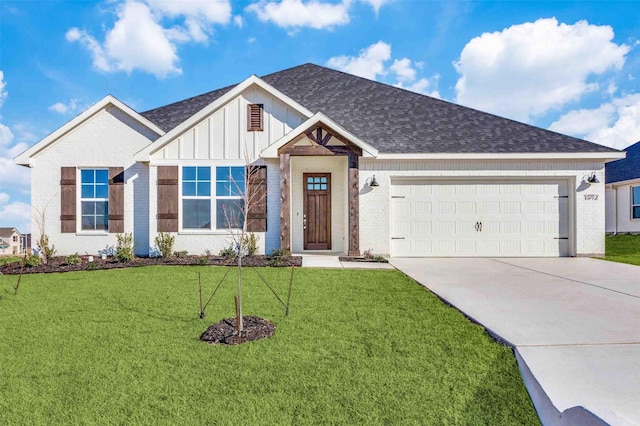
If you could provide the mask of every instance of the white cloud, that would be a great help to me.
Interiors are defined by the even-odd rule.
[[[385,4],[389,2],[389,0],[359,0],[361,1],[368,4],[373,8],[376,15],[378,14],[381,7]]]
[[[418,78],[418,69],[424,68],[424,63],[413,61],[408,58],[394,59],[390,66],[385,65],[392,59],[391,46],[387,43],[380,41],[360,51],[358,56],[339,56],[330,58],[326,63],[327,66],[339,70],[373,80],[388,77],[395,77],[395,86],[419,93],[435,97],[440,97],[437,87],[439,79],[438,74],[428,78]]]
[[[262,0],[248,6],[245,10],[255,13],[258,18],[263,22],[271,22],[280,27],[290,29],[297,29],[305,27],[316,29],[324,29],[346,24],[350,22],[348,10],[351,4],[350,0],[344,0],[339,3],[329,3],[313,0],[305,2],[302,0],[283,0],[279,2],[267,0]]]
[[[19,201],[9,202],[9,195],[5,193],[0,193],[0,226],[17,228],[22,233],[31,233],[31,210],[29,204]]]
[[[479,109],[525,121],[550,110],[559,108],[569,102],[579,100],[584,94],[598,89],[600,85],[588,79],[612,69],[620,69],[630,48],[625,45],[618,45],[612,41],[614,34],[611,27],[592,25],[585,21],[580,21],[573,25],[561,24],[553,18],[508,27],[501,32],[485,33],[471,40],[463,49],[459,59],[454,65],[460,76],[456,86],[457,102]]]
[[[66,39],[70,42],[77,42],[84,46],[92,55],[94,68],[106,72],[110,72],[139,70],[153,74],[159,78],[182,73],[178,63],[177,44],[190,42],[207,43],[212,33],[214,24],[227,24],[231,18],[231,7],[228,0],[194,0],[190,1],[146,0],[146,2],[130,1],[118,5],[118,18],[113,27],[107,30],[103,44],[84,30],[73,27],[66,32]]]
[[[52,105],[48,108],[49,110],[57,113],[62,114],[75,111],[78,107],[78,100],[76,99],[72,99],[66,104],[62,102],[58,102]]]
[[[357,57],[349,56],[339,56],[330,58],[327,62],[327,66],[333,68],[352,74],[373,80],[378,76],[386,75],[386,71],[384,63],[391,58],[391,46],[383,41],[379,41],[365,49],[362,49]]]
[[[239,28],[243,28],[244,26],[244,19],[241,15],[237,15],[233,17],[233,21],[235,25]]]
[[[575,110],[563,115],[560,119],[551,124],[550,130],[571,135],[614,148],[622,149],[640,140],[640,94],[633,94],[615,99],[596,108]]]

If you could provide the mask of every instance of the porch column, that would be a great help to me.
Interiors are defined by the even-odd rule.
[[[288,253],[292,252],[291,251],[290,217],[291,208],[290,205],[290,154],[280,154],[280,176],[281,198],[281,211],[280,216],[281,238],[280,249]]]
[[[349,245],[348,256],[360,256],[359,243],[359,171],[358,167],[359,159],[358,155],[350,152],[349,157],[348,184],[349,214]]]

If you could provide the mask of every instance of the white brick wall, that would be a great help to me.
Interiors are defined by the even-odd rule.
[[[409,161],[360,159],[360,251],[372,249],[374,253],[389,254],[390,200],[390,187],[392,177],[412,176],[433,177],[557,177],[570,178],[575,184],[575,191],[571,194],[574,208],[570,215],[575,231],[575,251],[577,255],[604,254],[605,209],[604,204],[604,163],[594,161],[541,161],[486,160],[478,161],[467,160],[449,161],[421,160]],[[369,191],[362,191],[365,180],[375,174],[380,186]],[[599,182],[587,186],[581,183],[582,179],[595,171]],[[586,194],[597,196],[597,200],[585,199]]]
[[[77,252],[81,254],[97,254],[100,249],[117,244],[115,234],[93,234],[85,232],[71,233],[61,233],[60,216],[60,167],[98,168],[103,167],[125,167],[125,232],[132,232],[138,223],[147,222],[146,193],[145,189],[147,176],[146,166],[133,162],[133,154],[147,145],[158,136],[113,106],[103,110],[68,133],[34,157],[31,178],[32,228],[32,240],[34,247],[40,235],[39,219],[40,212],[44,212],[44,230],[49,236],[50,244],[54,244],[58,255],[67,255]],[[145,230],[142,226],[134,234],[137,253],[144,254],[148,247],[148,237],[144,236]],[[79,207],[80,186],[77,186],[77,203]]]

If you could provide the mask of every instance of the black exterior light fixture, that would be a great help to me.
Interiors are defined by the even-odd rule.
[[[589,177],[588,175],[587,182],[590,183],[599,183],[599,182],[596,176],[595,172],[593,172]]]
[[[369,186],[370,187],[378,187],[379,185],[375,177],[375,175],[374,175],[370,178],[366,179],[365,184]]]

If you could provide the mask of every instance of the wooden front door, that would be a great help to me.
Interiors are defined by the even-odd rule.
[[[304,250],[331,250],[331,173],[303,173],[304,187],[303,229],[304,235]]]

